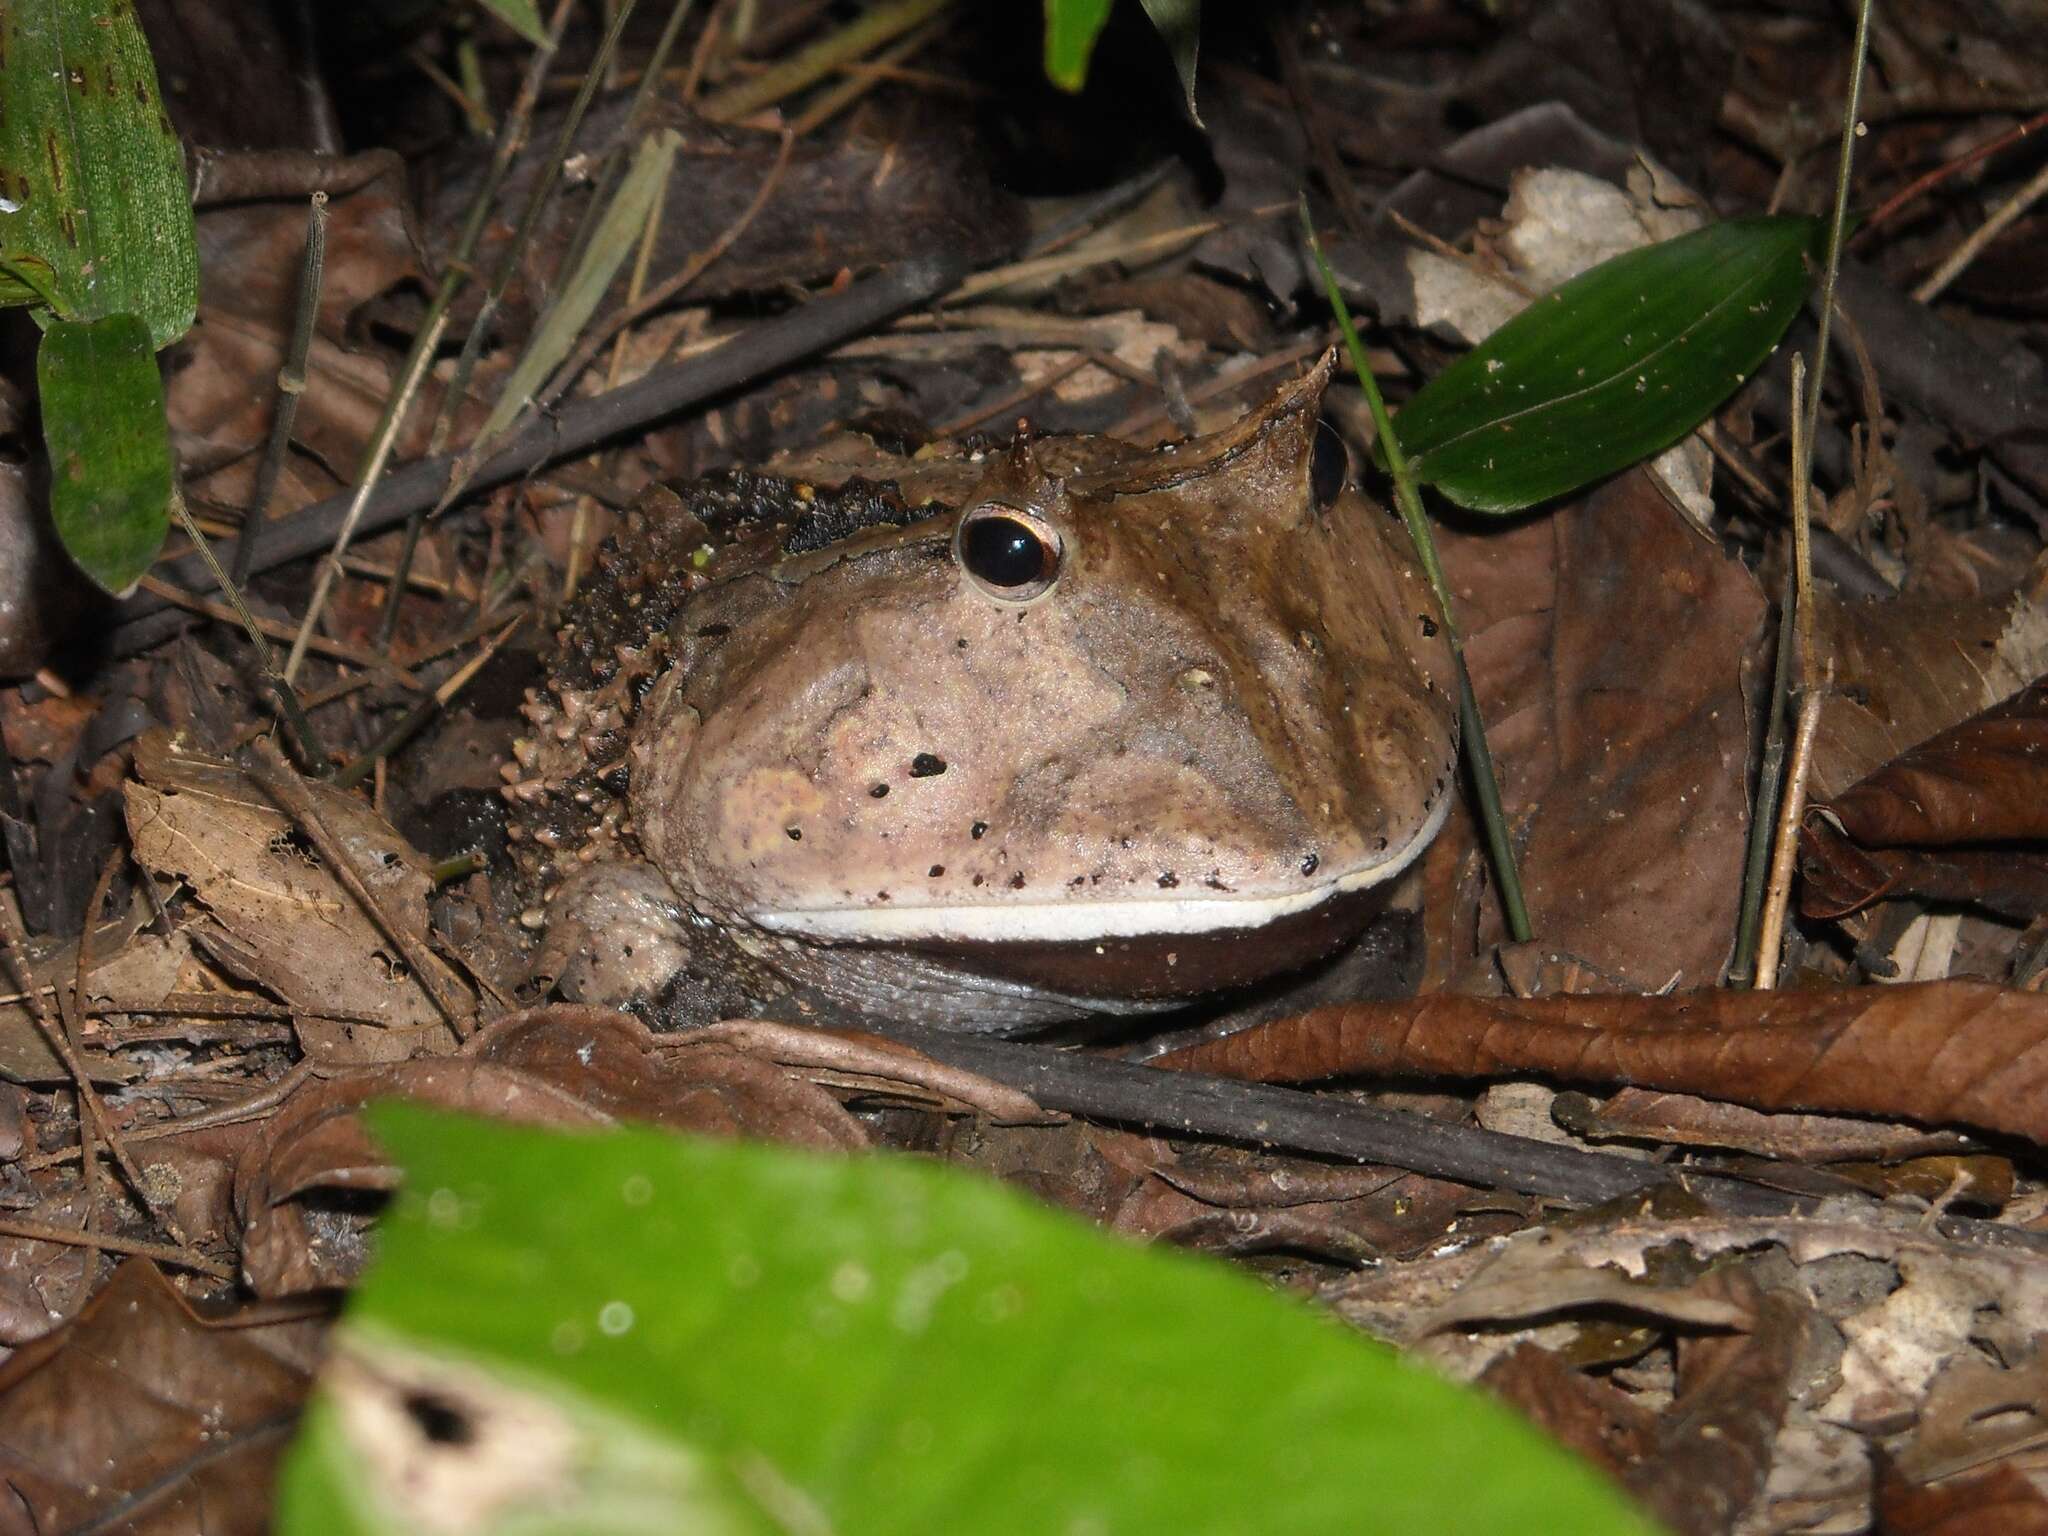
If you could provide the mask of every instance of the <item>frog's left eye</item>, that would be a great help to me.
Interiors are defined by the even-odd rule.
[[[1031,513],[999,504],[988,504],[972,510],[961,519],[955,533],[953,554],[958,565],[984,594],[1002,602],[1025,603],[1048,592],[1058,576],[1063,550],[1061,537],[1053,526]]]

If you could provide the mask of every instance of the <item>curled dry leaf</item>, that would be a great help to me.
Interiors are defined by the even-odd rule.
[[[268,1529],[273,1471],[291,1433],[325,1329],[322,1321],[286,1321],[221,1327],[202,1322],[150,1262],[131,1259],[66,1329],[14,1354],[0,1370],[0,1416],[8,1427],[0,1442],[0,1481],[12,1514],[7,1528],[40,1530],[206,1531],[211,1536],[254,1535]]]
[[[1833,799],[1809,810],[1802,832],[1803,911],[1810,917],[1837,917],[1889,895],[1909,894],[1946,901],[1969,901],[2024,920],[2048,909],[2048,851],[1973,848],[1968,845],[2048,842],[2048,680],[2037,680],[2015,695],[1904,752]]]
[[[363,1069],[308,1083],[291,1096],[260,1137],[242,1151],[235,1170],[235,1204],[242,1223],[245,1276],[260,1295],[289,1294],[352,1281],[364,1260],[360,1219],[347,1199],[336,1209],[331,1197],[390,1191],[398,1175],[361,1123],[361,1110],[374,1099],[393,1097],[528,1124],[563,1127],[608,1125],[629,1117],[695,1134],[779,1140],[820,1150],[852,1150],[868,1146],[867,1134],[830,1094],[770,1061],[726,1047],[674,1054],[634,1016],[597,1008],[565,1006],[530,1010],[496,1019],[472,1038],[459,1058],[423,1060]]]
[[[1665,996],[1570,996],[1534,999],[1487,999],[1450,995],[1319,1009],[1159,1057],[1152,1065],[1265,1081],[1304,1081],[1336,1076],[1494,1076],[1536,1072],[1571,1081],[1622,1084],[1695,1093],[1763,1108],[1833,1111],[1978,1127],[2048,1142],[2048,997],[1975,982],[1946,981],[1918,985],[1806,993],[1716,991]]]
[[[1917,1126],[1858,1117],[1764,1112],[1714,1099],[1626,1087],[1597,1104],[1580,1094],[1560,1094],[1552,1109],[1557,1121],[1587,1140],[1624,1139],[1675,1145],[1738,1149],[1774,1159],[1810,1164],[1856,1159],[1891,1160],[1962,1151],[1977,1144],[1954,1132],[1932,1132]]]

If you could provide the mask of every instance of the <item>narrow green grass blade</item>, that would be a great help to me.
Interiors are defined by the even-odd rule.
[[[153,62],[128,0],[10,0],[0,7],[0,262],[15,274],[7,296],[19,301],[19,287],[38,288],[59,316],[91,320],[127,313],[144,319],[153,348],[162,348],[189,329],[196,310],[197,266],[193,220],[179,142],[161,106]]]
[[[1817,218],[1779,216],[1732,220],[1608,260],[1538,300],[1427,384],[1394,418],[1417,477],[1460,506],[1483,512],[1516,512],[1603,477],[1664,449],[1698,425],[1770,354],[1803,301],[1808,285],[1806,262],[1820,260],[1826,229]]]
[[[570,351],[641,234],[653,202],[666,183],[681,138],[673,129],[648,134],[638,147],[630,170],[620,183],[572,275],[556,295],[502,389],[478,438],[481,445],[510,425]]]
[[[1044,67],[1049,80],[1064,90],[1079,91],[1085,83],[1089,61],[1096,41],[1110,13],[1111,0],[1045,0],[1046,33]]]
[[[91,321],[54,321],[42,337],[36,360],[43,426],[50,464],[53,522],[69,554],[93,581],[117,597],[130,591],[160,550],[167,531],[173,471],[160,378],[148,328],[138,316],[121,314]]]
[[[545,46],[547,35],[534,0],[479,0],[483,6],[526,40],[537,46]]]
[[[342,1357],[283,1473],[280,1532],[420,1530],[403,1492],[433,1475],[424,1433],[411,1464],[362,1430],[378,1392],[441,1404],[522,1393],[528,1424],[550,1416],[587,1453],[562,1455],[563,1485],[471,1511],[470,1532],[624,1528],[609,1512],[630,1492],[617,1466],[568,1482],[615,1450],[595,1426],[610,1422],[665,1450],[638,1459],[695,1488],[734,1529],[768,1508],[784,1530],[858,1535],[962,1530],[989,1536],[1140,1532],[1201,1536],[1263,1532],[1647,1533],[1652,1528],[1611,1485],[1491,1399],[1443,1380],[1216,1262],[1113,1240],[993,1182],[928,1162],[889,1155],[828,1158],[767,1145],[685,1140],[646,1130],[564,1136],[388,1104],[371,1124],[406,1172],[406,1189],[378,1232],[379,1262],[354,1297],[336,1340]],[[485,1425],[442,1424],[441,1442],[484,1467]],[[468,1387],[437,1391],[421,1364],[468,1372]],[[570,1511],[558,1524],[537,1523],[551,1493]],[[604,1499],[603,1518],[575,1525],[585,1497]]]

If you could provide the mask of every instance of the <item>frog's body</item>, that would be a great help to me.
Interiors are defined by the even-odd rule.
[[[535,973],[581,1000],[642,1003],[678,1021],[737,1010],[1019,1032],[1093,1013],[1154,1009],[1308,964],[1353,936],[1442,822],[1452,790],[1456,735],[1449,652],[1399,526],[1354,494],[1317,497],[1310,474],[1327,361],[1230,429],[1163,452],[1079,437],[905,466],[890,490],[856,483],[829,497],[748,476],[639,514],[564,630],[551,695],[535,702],[508,793],[524,810],[514,834],[544,940]],[[729,530],[729,543],[711,552],[708,524]]]

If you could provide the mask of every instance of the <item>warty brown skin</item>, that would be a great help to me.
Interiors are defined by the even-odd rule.
[[[1019,1032],[1092,1014],[1156,1008],[1310,963],[1359,930],[1393,872],[1432,836],[1454,785],[1455,709],[1442,626],[1398,523],[1351,491],[1321,505],[1310,478],[1327,360],[1229,429],[1161,452],[1095,439],[1043,439],[984,457],[903,466],[904,511],[792,555],[780,529],[756,529],[697,573],[671,570],[702,531],[683,507],[612,554],[613,593],[592,598],[593,615],[655,620],[658,633],[623,636],[582,682],[537,701],[510,792],[528,820],[527,865],[543,897],[537,973],[580,1000],[643,1003],[678,1022],[729,1010]],[[994,517],[1000,536],[1041,535],[1050,582],[1000,587],[983,579],[960,525]],[[601,653],[588,619],[571,618],[566,644],[585,659]],[[651,600],[620,600],[618,580],[642,582]]]

